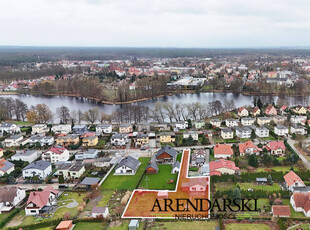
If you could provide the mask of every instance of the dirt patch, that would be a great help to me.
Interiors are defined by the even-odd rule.
[[[113,227],[117,227],[121,225],[123,223],[119,220],[115,220],[117,221],[112,221],[109,226],[109,228]]]

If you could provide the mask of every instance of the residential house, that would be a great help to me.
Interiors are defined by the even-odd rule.
[[[239,172],[239,168],[237,167],[236,166],[234,162],[232,161],[227,160],[223,159],[218,159],[220,160],[211,161],[209,164],[210,172],[210,176],[216,175],[217,176],[221,176],[222,174],[226,174],[233,175]]]
[[[255,119],[250,117],[245,117],[241,118],[241,124],[244,126],[250,126],[254,125]]]
[[[24,180],[25,179],[31,177],[37,176],[38,177],[42,180],[52,173],[52,167],[50,162],[40,160],[31,163],[24,168],[23,168],[22,172]]]
[[[300,116],[296,115],[292,115],[290,119],[291,123],[296,124],[302,124],[307,120],[307,116],[302,116],[298,115]]]
[[[215,127],[221,127],[222,121],[218,119],[211,119],[210,122],[211,125]]]
[[[62,221],[57,225],[56,230],[72,230],[73,228],[73,221],[71,220],[65,220],[67,221]]]
[[[0,176],[3,176],[5,174],[9,174],[15,170],[14,166],[15,166],[14,164],[2,158],[1,160],[0,158]]]
[[[287,127],[283,125],[278,125],[274,127],[274,133],[278,135],[279,136],[287,136],[289,132],[289,131],[288,127]]]
[[[58,136],[56,140],[56,144],[59,145],[63,146],[64,147],[68,147],[70,145],[77,145],[79,143],[80,139],[79,140],[79,135],[75,134],[67,134],[69,135],[62,136]]]
[[[86,131],[87,133],[87,125],[76,124],[78,125],[74,125],[72,129],[73,133],[76,134],[81,135],[85,133]]]
[[[173,132],[163,132],[165,133],[161,133],[159,134],[160,138],[160,142],[163,143],[170,143],[175,142],[175,133]]]
[[[236,130],[236,136],[240,138],[251,138],[252,129],[248,127],[237,127]]]
[[[307,109],[305,107],[301,106],[297,106],[291,110],[293,111],[293,112],[297,114],[303,115],[307,113]]]
[[[177,153],[175,149],[170,146],[167,145],[158,150],[155,156],[156,158],[156,162],[160,164],[173,164],[176,160]]]
[[[290,208],[289,205],[272,205],[272,211],[273,217],[283,218],[287,218],[291,216]]]
[[[196,120],[198,121],[194,121],[194,126],[197,130],[198,129],[204,128],[205,124],[205,121],[203,120]]]
[[[288,119],[284,116],[281,116],[277,115],[278,116],[274,116],[273,119],[274,123],[277,124],[282,124]]]
[[[98,137],[99,136],[87,136],[89,137],[84,137],[82,141],[82,145],[85,147],[93,147],[97,145],[98,145],[99,140]]]
[[[148,174],[154,174],[158,172],[159,170],[156,160],[155,154],[151,159],[147,167],[146,168],[145,172]]]
[[[270,105],[268,105],[265,110],[265,114],[268,116],[275,115],[277,115],[277,111],[274,106]]]
[[[295,173],[295,172],[291,171],[285,175],[284,176],[285,183],[286,187],[289,191],[294,192],[294,188],[297,187],[305,187],[305,185],[301,178]]]
[[[280,113],[283,114],[284,114],[286,110],[288,107],[286,105],[282,105],[280,109]]]
[[[48,185],[43,191],[40,191],[30,192],[28,200],[25,208],[25,212],[26,216],[29,215],[49,214],[50,211],[52,207],[56,205],[59,192],[58,190],[53,189],[52,185]]]
[[[285,151],[286,149],[285,145],[283,141],[270,141],[270,143],[269,141],[265,147],[272,155],[280,156],[284,156],[285,155]]]
[[[256,108],[253,108],[252,112],[252,116],[259,116],[261,112],[261,111],[258,107],[254,107]]]
[[[175,124],[175,128],[178,130],[183,130],[187,128],[188,128],[188,122],[186,121],[177,121]]]
[[[172,166],[171,174],[175,174],[179,173],[180,169],[180,162],[178,161],[176,161]]]
[[[22,145],[24,139],[22,135],[15,135],[11,136],[5,139],[3,143],[4,143],[4,146],[9,148],[11,147],[18,146]]]
[[[183,182],[181,186],[181,190],[183,191],[192,192],[198,193],[196,192],[206,192],[208,185],[208,179],[204,178],[192,178],[187,182]]]
[[[205,150],[201,149],[195,151],[193,151],[195,152],[191,154],[191,165],[194,166],[201,166],[205,163],[207,155],[207,152]]]
[[[149,136],[148,134],[144,134],[141,133],[137,134],[136,142],[136,146],[141,146],[150,144],[149,143]]]
[[[233,151],[231,145],[225,144],[216,144],[214,147],[214,157],[217,158],[231,158],[233,155]]]
[[[85,168],[83,164],[80,163],[76,163],[74,164],[69,168],[68,172],[68,176],[73,179],[79,179],[85,171]]]
[[[136,125],[138,132],[150,132],[150,123],[148,122],[142,122],[144,123],[139,123]]]
[[[304,135],[308,134],[307,133],[307,130],[304,126],[292,125],[290,131],[291,134]]]
[[[47,136],[33,135],[35,136],[31,136],[27,141],[27,144],[28,142],[29,146],[31,146],[39,144],[42,146],[49,146],[54,144],[55,140],[53,136]]]
[[[112,158],[108,157],[99,157],[101,158],[97,158],[93,163],[94,166],[98,168],[108,167],[112,165],[111,162]]]
[[[33,135],[40,134],[44,134],[50,131],[50,128],[45,124],[37,124],[33,126],[32,125],[32,130],[31,134]]]
[[[69,124],[58,124],[60,125],[53,126],[51,129],[52,132],[56,134],[69,134],[67,133],[71,132],[71,125]]]
[[[111,144],[115,146],[125,146],[128,142],[128,138],[127,134],[117,133],[115,134],[113,134],[111,138]]]
[[[306,217],[310,217],[310,201],[309,196],[310,198],[310,193],[293,193],[293,194],[290,199],[290,202],[295,212],[303,212]]]
[[[37,150],[23,150],[19,151],[16,151],[16,155],[15,153],[11,158],[13,161],[19,161],[19,160],[28,162],[30,163],[34,161],[40,156],[40,152]]]
[[[109,215],[109,211],[107,206],[103,207],[93,207],[91,214],[92,219],[93,218],[97,218],[101,217],[102,218],[107,218]]]
[[[131,124],[121,124],[119,127],[119,133],[124,134],[131,133],[133,132],[133,128]]]
[[[96,126],[96,133],[99,135],[106,134],[108,134],[112,133],[112,125],[110,124],[100,124]]]
[[[255,128],[255,132],[256,136],[263,138],[268,137],[269,137],[269,129],[263,126],[261,127],[257,127]]]
[[[185,131],[183,134],[183,138],[185,139],[189,139],[187,138],[192,137],[193,140],[198,141],[198,131],[194,131],[190,130],[191,131]]]
[[[2,150],[0,147],[0,158],[2,158],[4,154],[3,148]]]
[[[74,163],[68,162],[64,162],[64,163],[60,165],[57,167],[57,171],[56,173],[58,177],[60,176],[64,176],[62,177],[66,180],[70,178],[69,174],[69,170],[73,164]]]
[[[98,154],[98,149],[88,149],[88,150],[82,153],[78,153],[75,155],[75,159],[78,160],[90,159],[94,159],[97,158]]]
[[[13,123],[9,123],[3,122],[0,126],[0,134],[3,135],[4,133],[13,134],[21,132],[20,128],[15,124]]]
[[[238,109],[238,116],[241,117],[245,117],[249,116],[249,114],[248,110],[243,107],[242,107]]]
[[[238,126],[239,122],[239,120],[237,119],[226,119],[225,122],[226,126],[229,127],[234,127]]]
[[[137,171],[141,164],[142,163],[138,160],[130,156],[126,156],[128,157],[123,158],[118,164],[115,168],[115,172],[114,175],[135,175]]]
[[[260,155],[259,154],[262,150],[262,149],[257,147],[253,142],[249,140],[249,141],[244,142],[246,143],[241,143],[239,144],[239,148],[240,156],[256,154],[256,155]]]
[[[267,117],[257,117],[257,123],[259,126],[263,126],[269,124],[270,124],[271,120],[271,118]]]
[[[0,214],[2,214],[2,212],[8,212],[15,208],[18,205],[25,199],[26,195],[26,194],[25,190],[15,186],[11,186],[13,187],[0,187]]]
[[[59,146],[56,145],[45,151],[42,153],[42,160],[52,162],[50,163],[55,163],[59,161],[65,161],[69,160],[70,157],[69,152],[66,148]]]
[[[221,137],[224,139],[232,139],[234,138],[234,134],[233,130],[226,128],[222,129],[221,130]]]

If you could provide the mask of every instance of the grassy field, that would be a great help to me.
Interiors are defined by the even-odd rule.
[[[108,227],[108,230],[128,230],[129,220],[125,220],[125,222],[124,220],[120,226]],[[144,225],[145,224],[140,222],[138,230],[143,230],[144,226]]]
[[[270,227],[264,224],[242,224],[232,223],[234,224],[229,224],[225,225],[225,229],[228,230],[270,230]]]
[[[99,207],[103,207],[107,205],[112,196],[114,192],[113,190],[105,190],[105,191],[101,193],[103,197],[102,198],[97,205]]]
[[[103,190],[131,190],[135,189],[140,179],[143,175],[147,165],[148,165],[150,158],[146,158],[145,157],[141,158],[138,159],[141,163],[141,164],[136,174],[134,175],[113,175],[115,171],[113,170],[108,177],[101,186],[102,191]]]
[[[163,190],[167,189],[170,190],[174,190],[176,185],[177,175],[178,174],[171,174],[172,166],[170,165],[158,165],[159,169],[158,173],[154,174],[144,174],[143,178],[139,186],[147,189],[156,189]],[[173,184],[167,184],[167,182],[171,179],[175,180]]]
[[[74,230],[86,230],[84,229],[99,230],[106,229],[106,227],[107,227],[105,223],[98,223],[84,222],[80,222],[75,225]]]
[[[16,125],[25,126],[31,126],[35,124],[30,122],[24,121],[6,121],[9,123],[15,123]]]
[[[230,182],[219,182],[214,185],[216,185],[216,189],[218,192],[218,190],[220,191],[234,189],[235,187],[234,183]]]
[[[10,213],[3,213],[1,214],[0,215],[0,222],[4,220]]]
[[[291,207],[290,201],[289,199],[285,199],[284,201],[283,199],[283,204],[285,205],[289,205],[290,207],[291,217],[298,218],[302,218],[306,216],[301,212],[295,212],[295,211],[292,206]]]
[[[272,191],[281,190],[280,186],[278,185],[280,184],[275,183],[272,185],[257,185],[254,183],[240,183],[240,188],[244,190],[247,190],[251,188],[252,189],[268,191]]]
[[[190,222],[192,221],[186,222],[178,221],[180,222],[158,222],[151,224],[154,225],[154,226],[149,229],[160,229],[179,230],[186,230],[191,229],[200,230],[211,229],[209,230],[215,229],[219,226],[218,221],[196,221]]]
[[[276,167],[272,167],[266,168],[267,167],[258,168],[257,167],[256,172],[259,172],[263,171],[263,172],[271,170],[278,171],[287,172],[291,171],[291,166],[274,166]],[[299,170],[296,168],[294,168],[294,170]]]
[[[305,229],[310,229],[310,224],[299,224],[299,225],[291,229],[292,230],[296,230],[300,228],[303,229],[307,230]]]

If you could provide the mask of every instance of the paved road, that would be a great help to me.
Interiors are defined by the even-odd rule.
[[[289,137],[287,141],[288,143],[294,151],[298,154],[300,158],[304,163],[307,168],[310,169],[310,163],[299,151],[295,148],[294,144],[296,144],[296,141],[295,141],[291,139]]]
[[[14,184],[4,185],[0,185],[2,187],[12,187],[16,186],[23,189],[28,190],[34,190],[41,189],[45,189],[47,186],[52,185],[54,189],[58,189],[59,184],[57,183],[53,184]],[[75,186],[75,184],[66,184],[70,187],[71,187]]]

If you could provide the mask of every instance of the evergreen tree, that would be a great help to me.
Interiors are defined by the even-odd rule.
[[[260,98],[257,100],[257,106],[260,110],[261,109],[263,108],[263,104]]]
[[[269,174],[267,178],[269,184],[272,185],[273,183],[273,181],[271,175]]]
[[[251,154],[253,155],[250,155],[249,160],[249,165],[255,168],[259,167],[258,166],[258,160],[255,154]]]

